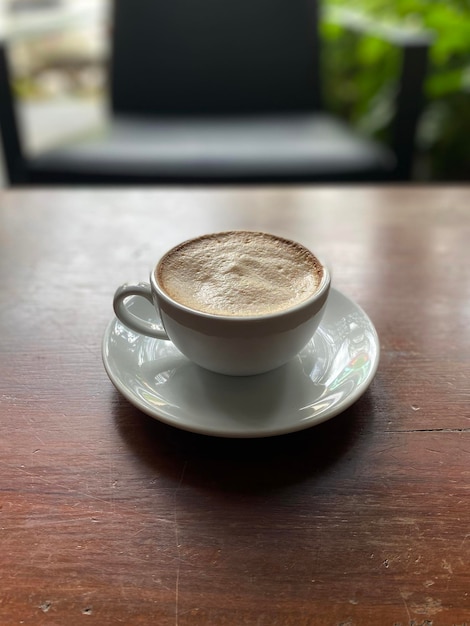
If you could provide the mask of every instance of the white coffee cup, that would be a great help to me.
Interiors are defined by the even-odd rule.
[[[159,267],[163,260],[181,244],[162,257],[150,274],[150,283],[123,284],[116,290],[113,301],[114,310],[117,317],[123,324],[135,332],[158,339],[171,341],[188,359],[208,370],[222,374],[242,376],[260,374],[274,369],[286,363],[296,356],[312,337],[320,323],[329,293],[331,280],[328,268],[314,257],[321,269],[321,275],[318,286],[307,298],[291,307],[268,313],[252,315],[230,315],[210,313],[194,309],[177,301],[166,292],[159,280]],[[128,305],[130,296],[142,296],[154,305],[156,314],[155,323],[136,316]]]

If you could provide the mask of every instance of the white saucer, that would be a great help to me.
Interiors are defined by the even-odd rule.
[[[171,342],[146,337],[131,331],[115,318],[107,326],[102,345],[103,362],[108,375],[115,386],[129,402],[148,415],[175,427],[203,434],[227,437],[263,437],[284,434],[308,428],[334,417],[354,403],[367,389],[377,370],[380,350],[378,336],[371,321],[362,309],[335,289],[331,289],[326,310],[319,328],[309,343],[295,359],[286,365],[269,373],[250,377],[232,377],[211,373],[193,364],[177,350]],[[153,307],[142,298],[131,298],[127,301],[137,315],[153,320],[154,316]]]

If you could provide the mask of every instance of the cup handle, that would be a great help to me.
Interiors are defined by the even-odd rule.
[[[126,284],[119,286],[114,295],[113,302],[114,311],[117,317],[122,323],[135,332],[151,337],[166,340],[170,339],[163,329],[161,322],[156,315],[158,324],[143,319],[131,312],[124,302],[129,296],[139,296],[145,298],[154,306],[150,285],[147,283],[140,283],[136,284]]]

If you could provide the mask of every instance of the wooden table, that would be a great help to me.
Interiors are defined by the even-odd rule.
[[[1,625],[105,625],[408,626],[461,626],[470,624],[470,188],[294,188],[272,189],[223,189],[6,191],[0,195],[0,621]],[[192,235],[231,228],[262,229],[293,237],[310,246],[333,267],[335,286],[363,307],[374,321],[381,340],[382,353],[378,373],[366,394],[350,409],[320,426],[294,434],[264,439],[221,439],[181,431],[145,416],[120,396],[107,377],[101,362],[101,339],[112,314],[111,300],[115,287],[123,281],[145,279],[152,263],[170,246]]]

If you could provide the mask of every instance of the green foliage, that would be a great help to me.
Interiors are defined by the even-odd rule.
[[[419,130],[418,143],[426,177],[443,180],[470,180],[470,0],[357,0],[353,3],[347,0],[325,0],[327,9],[336,6],[357,10],[382,24],[408,28],[421,28],[433,31],[435,38],[430,51],[430,63],[426,85],[426,105]],[[395,92],[400,59],[398,50],[376,37],[359,36],[336,25],[325,22],[322,32],[327,44],[324,60],[324,71],[326,82],[326,99],[330,107],[368,132],[386,138],[393,113],[393,96]]]

